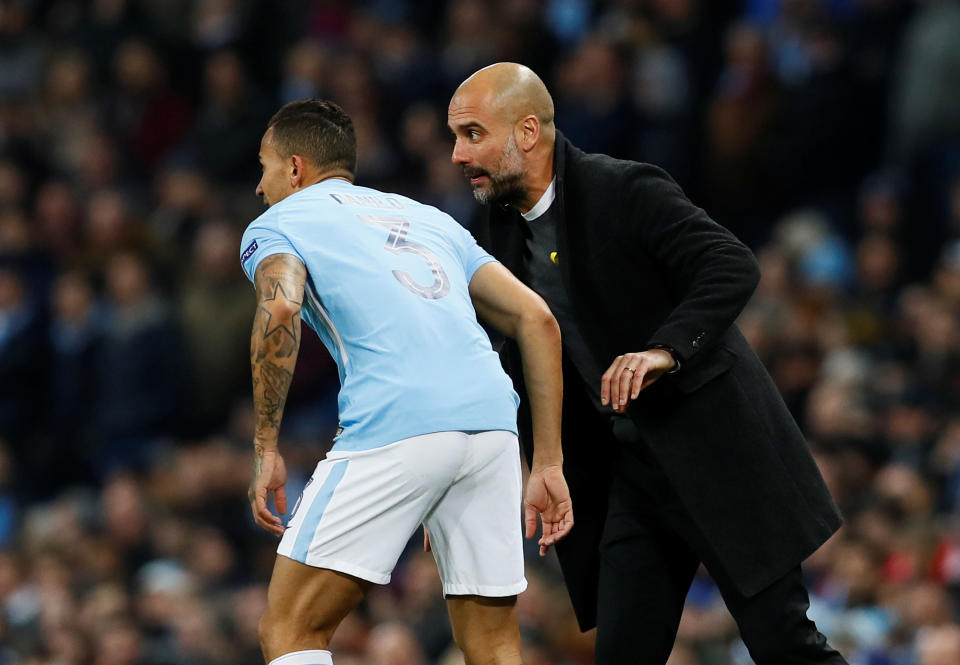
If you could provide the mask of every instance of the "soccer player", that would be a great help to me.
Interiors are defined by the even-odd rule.
[[[283,106],[269,122],[258,154],[264,171],[256,192],[270,208],[247,228],[241,247],[242,266],[255,285],[258,302],[250,344],[255,408],[255,470],[248,494],[256,523],[281,538],[259,635],[266,660],[276,665],[333,665],[328,643],[342,618],[361,601],[371,584],[386,584],[405,545],[421,523],[428,529],[448,605],[455,640],[470,664],[518,665],[522,662],[514,602],[525,586],[518,514],[521,499],[521,477],[516,418],[518,399],[475,313],[518,342],[522,354],[536,446],[523,508],[527,538],[535,533],[537,511],[542,519],[541,555],[571,529],[574,517],[561,468],[560,423],[562,388],[559,328],[544,301],[492,258],[448,215],[408,198],[353,185],[357,150],[351,119],[336,105],[327,101],[302,100]],[[286,526],[266,506],[271,491],[280,514],[286,512],[285,467],[278,449],[278,432],[300,342],[301,319],[316,330],[338,365],[340,430],[332,450],[317,466]]]

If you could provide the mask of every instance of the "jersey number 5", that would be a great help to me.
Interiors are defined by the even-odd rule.
[[[385,217],[360,215],[359,218],[366,224],[388,228],[390,232],[384,249],[394,254],[411,253],[415,254],[425,261],[433,274],[434,280],[432,284],[427,286],[422,285],[415,281],[408,271],[401,270],[392,270],[393,275],[403,286],[420,297],[435,300],[445,297],[450,292],[450,282],[436,255],[423,245],[407,239],[410,223],[405,217]]]

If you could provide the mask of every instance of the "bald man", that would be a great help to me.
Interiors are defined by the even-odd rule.
[[[597,626],[597,665],[663,665],[670,655],[688,589],[701,562],[713,576],[757,665],[845,663],[806,616],[809,598],[801,580],[800,563],[838,529],[841,520],[801,434],[767,372],[734,323],[759,281],[758,264],[748,248],[689,201],[669,175],[655,166],[581,152],[555,128],[553,102],[543,82],[528,67],[501,62],[476,72],[457,89],[448,107],[448,124],[456,139],[452,157],[470,183],[477,201],[489,205],[490,251],[548,302],[562,330],[564,407],[562,416],[564,469],[578,513],[577,525],[557,549],[566,582],[582,630]],[[517,346],[507,341],[502,358],[519,392],[525,381]],[[530,455],[530,414],[521,406],[520,434]]]

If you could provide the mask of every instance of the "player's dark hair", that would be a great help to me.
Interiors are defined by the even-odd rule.
[[[272,143],[281,157],[287,158],[295,154],[308,158],[321,170],[345,170],[353,176],[356,170],[356,140],[352,120],[338,105],[330,101],[317,99],[304,99],[287,103],[276,112],[270,120],[267,127],[273,130]]]

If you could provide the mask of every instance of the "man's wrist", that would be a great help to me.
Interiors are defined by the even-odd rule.
[[[671,374],[680,370],[681,366],[679,357],[674,347],[664,344],[657,343],[655,344],[648,345],[647,350],[662,350],[669,354],[674,363],[674,366],[666,371],[667,374]]]
[[[276,441],[266,442],[254,439],[254,450],[256,454],[262,454],[270,452],[278,452],[278,442]]]
[[[551,467],[563,468],[563,459],[562,455],[554,455],[539,457],[535,453],[531,466],[531,471],[545,469]]]

